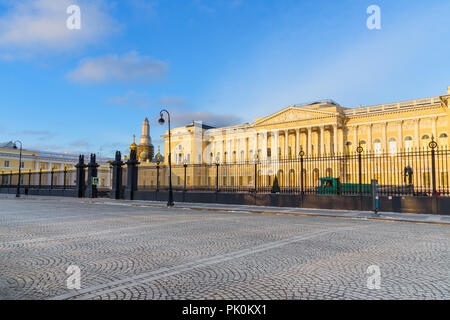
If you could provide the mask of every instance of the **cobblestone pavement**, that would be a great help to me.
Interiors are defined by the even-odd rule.
[[[228,212],[175,208],[170,209],[144,206],[131,202],[90,203],[66,199],[2,199],[0,201],[0,298],[5,299],[450,299],[450,226],[444,225],[322,217],[258,214],[234,211]],[[81,271],[81,290],[67,289],[67,267],[77,265]],[[369,289],[367,283],[372,274],[366,272],[370,265],[379,266],[381,274],[380,289]]]

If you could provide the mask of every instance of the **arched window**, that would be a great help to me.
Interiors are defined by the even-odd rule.
[[[405,136],[404,142],[405,150],[409,150],[413,148],[413,138],[411,136],[407,136],[406,138]]]
[[[289,174],[289,185],[290,187],[294,187],[295,185],[295,171],[294,169],[290,169]]]
[[[278,178],[278,183],[280,187],[283,187],[284,185],[284,175],[283,170],[279,170],[277,174]]]
[[[389,153],[392,155],[396,154],[397,150],[397,143],[395,138],[393,137],[391,138],[390,138],[388,142],[389,146]]]
[[[332,177],[333,176],[333,172],[332,168],[327,168],[326,171],[326,176],[328,177]]]
[[[379,155],[382,152],[381,141],[380,139],[375,139],[373,143],[373,145],[374,153]]]
[[[245,152],[242,150],[240,154],[240,161],[245,161]]]
[[[427,148],[430,141],[430,136],[427,134],[426,134],[422,136],[421,139],[421,143],[423,148]]]
[[[445,133],[441,133],[439,136],[439,146],[445,146],[445,148],[448,144],[448,135]]]

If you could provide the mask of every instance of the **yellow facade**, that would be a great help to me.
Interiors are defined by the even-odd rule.
[[[24,175],[22,178],[22,182],[26,180],[26,174],[30,172],[36,172],[42,170],[42,185],[50,184],[50,173],[53,169],[54,173],[54,178],[59,180],[54,182],[55,185],[62,184],[62,173],[65,169],[71,174],[66,176],[66,185],[74,184],[75,178],[75,166],[78,162],[78,155],[62,153],[49,152],[33,150],[22,150],[21,171]],[[20,148],[14,148],[14,143],[11,142],[0,145],[0,174],[18,173],[19,169]],[[98,171],[99,181],[99,187],[111,187],[111,181],[110,166],[108,162],[111,159],[102,159],[97,158],[97,161],[100,166]],[[85,162],[89,162],[89,156],[85,154]],[[13,180],[11,183],[14,184]]]
[[[175,128],[171,131],[172,175],[172,182],[175,187],[184,187],[184,164],[188,165],[186,171],[186,187],[212,188],[217,185],[224,187],[253,187],[257,176],[257,186],[271,186],[276,175],[282,187],[299,186],[300,172],[297,161],[300,151],[304,151],[305,163],[303,177],[305,187],[317,186],[319,177],[336,177],[347,183],[358,183],[361,177],[362,183],[370,183],[370,179],[376,179],[385,186],[404,184],[404,168],[410,165],[414,170],[414,184],[426,187],[431,187],[430,154],[421,153],[419,160],[417,153],[412,153],[418,150],[428,150],[428,145],[432,138],[438,143],[439,149],[444,150],[449,144],[449,116],[450,86],[447,93],[437,97],[357,108],[343,107],[332,101],[319,102],[300,106],[291,106],[266,117],[255,119],[254,123],[221,128],[214,128],[197,121],[187,126]],[[358,146],[362,147],[365,155],[363,171],[360,178],[356,167],[351,164],[343,165],[341,160],[332,160],[334,156],[355,154]],[[438,188],[448,188],[448,152],[437,153],[436,161],[440,164],[436,171]],[[160,174],[160,185],[168,185],[168,171],[165,167]],[[163,137],[165,144],[166,155],[169,149],[167,132]],[[253,165],[256,159],[258,163],[256,174]],[[164,158],[164,165],[168,166],[168,157]],[[391,163],[397,154],[395,166]],[[319,158],[328,159],[321,163]],[[380,155],[371,159],[371,155]],[[220,171],[216,172],[218,163]]]
[[[188,126],[172,129],[172,163],[180,164],[185,161],[190,164],[215,163],[233,163],[241,161],[253,161],[258,154],[258,160],[295,158],[302,149],[306,155],[330,155],[355,151],[360,143],[366,151],[380,152],[385,151],[394,152],[407,149],[426,147],[433,136],[440,147],[449,145],[449,110],[450,88],[446,94],[436,97],[374,106],[355,108],[343,107],[332,101],[321,102],[300,106],[291,106],[267,117],[255,119],[254,123],[222,128],[211,128],[198,121]],[[162,136],[165,142],[166,155],[169,149],[167,133]]]

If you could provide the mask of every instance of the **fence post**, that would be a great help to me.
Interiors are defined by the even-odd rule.
[[[255,190],[254,192],[256,195],[257,191],[257,186],[258,180],[257,182],[258,177],[257,173],[257,169],[258,159],[256,154],[255,158],[254,171],[254,184]]]
[[[111,163],[113,167],[113,181],[110,196],[111,199],[120,199],[121,197],[122,183],[122,167],[124,163],[121,159],[121,153],[120,151],[116,151],[115,157],[115,161]]]
[[[187,185],[186,182],[187,166],[188,166],[186,162],[186,161],[185,159],[184,168],[184,192],[186,192]]]
[[[160,184],[160,163],[158,159],[156,168],[157,170],[157,175],[156,188],[156,192],[159,192]]]
[[[39,171],[39,176],[38,187],[40,190],[41,186],[41,181],[42,173],[42,169],[41,167]]]
[[[53,182],[54,172],[54,168],[51,169],[51,170],[50,189],[53,189]]]
[[[220,192],[219,191],[219,164],[220,166],[219,161],[217,158],[216,165],[216,193]]]
[[[360,200],[359,202],[360,206],[360,210],[364,209],[363,208],[362,202],[363,204],[362,184],[362,156],[363,148],[359,142],[359,146],[357,148],[358,158],[358,162],[359,180],[359,194]]]
[[[359,180],[359,195],[362,196],[362,155],[363,149],[360,144],[357,148],[358,158],[358,162]]]
[[[300,156],[300,185],[301,201],[300,206],[303,207],[304,186],[303,176],[304,166],[304,152],[302,149],[299,154]]]
[[[125,190],[125,194],[124,196],[126,200],[133,200],[134,196],[134,192],[137,190],[138,174],[138,169],[137,165],[139,164],[136,157],[136,150],[131,150],[130,153],[130,159],[126,162],[127,166],[127,185]]]
[[[63,190],[67,189],[66,188],[66,178],[67,170],[66,166],[64,166],[63,181]]]
[[[86,166],[84,162],[84,155],[80,155],[78,164],[75,166],[77,170],[76,177],[76,183],[77,197],[80,198],[84,197],[85,183],[85,172],[84,170]]]
[[[13,187],[12,186],[12,171],[10,171],[9,178],[9,188]]]
[[[100,166],[96,163],[96,155],[91,153],[90,157],[90,161],[87,166],[88,167],[88,171],[87,192],[87,196],[90,198],[97,198],[97,186],[93,184],[93,178],[98,176],[98,169],[96,169]]]
[[[435,159],[435,149],[437,148],[437,144],[435,140],[434,142],[434,137],[432,136],[431,140],[428,146],[431,148],[431,155],[432,175],[432,211],[433,215],[438,213],[437,194],[436,176]]]
[[[31,169],[29,169],[29,176],[28,187],[30,190],[31,184]]]

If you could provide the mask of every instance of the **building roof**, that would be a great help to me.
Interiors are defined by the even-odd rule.
[[[207,130],[216,128],[216,127],[205,124],[202,123],[201,125],[203,130],[204,129]],[[192,122],[192,123],[186,126],[187,127],[192,127],[194,126],[194,122]]]
[[[0,148],[11,148],[9,149],[15,148],[15,145],[13,141],[8,141],[10,142],[1,142],[0,144]]]

